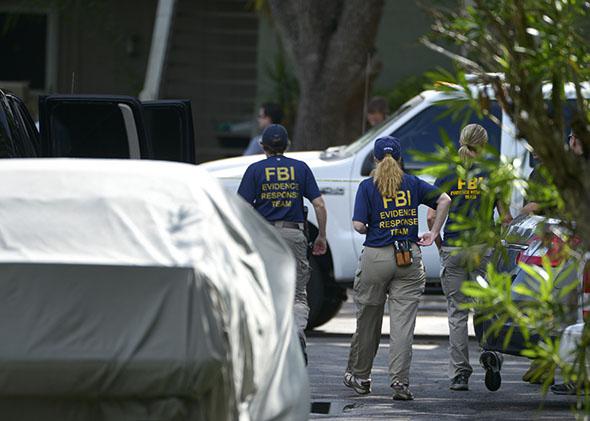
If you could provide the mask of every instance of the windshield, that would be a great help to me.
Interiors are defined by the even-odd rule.
[[[392,115],[380,124],[372,128],[354,142],[344,148],[339,152],[344,156],[349,156],[354,154],[361,150],[365,145],[373,140],[378,132],[381,130],[384,125],[388,125],[399,118],[412,108],[419,104],[424,100],[424,96],[418,95],[405,103]]]

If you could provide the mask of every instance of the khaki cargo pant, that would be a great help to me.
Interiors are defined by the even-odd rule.
[[[307,240],[302,230],[298,229],[281,227],[277,226],[276,228],[289,246],[295,256],[296,262],[296,281],[294,305],[294,314],[296,327],[300,340],[306,341],[304,331],[307,325],[309,313],[309,309],[307,301],[307,285],[311,275],[311,271],[307,255],[307,249],[308,245]]]
[[[440,251],[442,265],[443,269],[441,279],[441,285],[447,300],[447,305],[449,332],[449,348],[450,357],[448,374],[451,379],[460,374],[470,376],[473,370],[469,362],[469,352],[468,321],[469,311],[461,308],[460,305],[468,302],[469,298],[461,292],[462,283],[466,280],[475,280],[478,275],[484,275],[489,256],[485,247],[475,247],[468,251],[461,248],[443,246]],[[467,259],[475,253],[479,261],[472,261],[470,266]],[[473,267],[470,271],[467,266]]]
[[[390,322],[389,370],[390,384],[397,381],[409,386],[409,372],[412,355],[412,347],[416,316],[420,297],[423,293],[425,284],[425,273],[420,248],[415,244],[412,245],[413,261],[411,266],[399,268],[395,263],[393,245],[379,248],[365,247],[361,256],[354,284],[354,299],[357,309],[357,321],[356,330],[352,338],[347,371],[362,379],[370,378],[373,361],[379,346],[385,301],[388,301]]]

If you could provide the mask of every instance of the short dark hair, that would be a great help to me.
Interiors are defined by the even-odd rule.
[[[268,116],[273,124],[281,124],[283,117],[283,112],[281,106],[277,103],[270,102],[266,102],[261,105],[262,110],[263,109],[265,116]]]
[[[375,96],[368,102],[367,107],[367,112],[371,114],[376,113],[381,113],[385,115],[389,114],[389,105],[387,99],[381,96]]]
[[[277,146],[273,147],[265,145],[262,145],[262,149],[267,153],[270,155],[281,155],[286,151],[287,147],[288,146]]]

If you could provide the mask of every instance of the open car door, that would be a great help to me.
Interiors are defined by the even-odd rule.
[[[194,132],[190,100],[159,100],[157,101],[149,101],[143,102],[144,115],[146,122],[146,130],[150,139],[153,150],[153,159],[174,161],[196,164],[194,137]]]
[[[51,95],[39,98],[39,113],[42,156],[47,157],[108,158],[151,159],[153,155],[145,130],[141,103],[133,97],[122,96]]]

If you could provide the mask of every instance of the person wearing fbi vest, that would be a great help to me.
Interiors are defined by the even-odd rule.
[[[305,360],[307,361],[304,330],[307,324],[309,312],[306,289],[311,273],[307,255],[307,240],[303,230],[305,221],[303,199],[307,198],[313,205],[318,223],[318,234],[314,242],[312,253],[316,255],[324,255],[327,249],[326,234],[327,213],[324,202],[313,174],[308,166],[304,162],[287,157],[283,155],[289,143],[287,131],[282,125],[274,124],[267,127],[262,134],[261,142],[266,158],[250,165],[246,170],[239,187],[238,194],[254,207],[267,221],[274,225],[295,255],[297,274],[294,309],[296,325]]]
[[[457,391],[468,391],[468,382],[473,370],[469,362],[468,319],[469,311],[460,305],[469,299],[461,292],[462,283],[467,280],[475,280],[478,275],[485,276],[485,267],[489,259],[489,254],[485,247],[476,245],[468,248],[458,247],[456,241],[465,233],[454,227],[459,218],[476,218],[482,205],[483,186],[488,175],[473,162],[477,156],[481,155],[488,140],[487,132],[480,124],[469,124],[461,130],[458,154],[468,168],[471,175],[468,179],[459,178],[455,173],[436,179],[435,185],[448,193],[452,200],[447,220],[444,228],[442,241],[437,240],[442,263],[441,283],[447,302],[450,354],[449,369],[450,389]],[[505,224],[512,219],[509,212],[503,210],[501,205],[496,200],[495,205]],[[427,217],[428,225],[433,224],[438,214],[429,208]],[[501,364],[501,355],[492,354],[496,364]],[[488,216],[489,223],[494,224],[492,208]],[[486,384],[493,381],[493,376],[486,375]]]
[[[348,367],[344,377],[344,384],[359,394],[366,394],[371,392],[371,381],[370,376],[374,358],[380,341],[384,303],[388,301],[390,319],[389,380],[395,400],[413,400],[413,395],[409,388],[409,372],[411,360],[413,336],[419,300],[425,285],[425,275],[420,246],[430,246],[438,235],[447,214],[450,203],[448,195],[415,176],[403,173],[400,163],[401,152],[400,141],[396,138],[389,136],[376,140],[373,151],[377,165],[371,177],[362,181],[356,195],[353,218],[353,226],[356,231],[367,235],[354,282],[354,300],[357,308],[355,332],[352,339]],[[431,230],[418,237],[418,207],[421,203],[437,209],[437,219]]]

